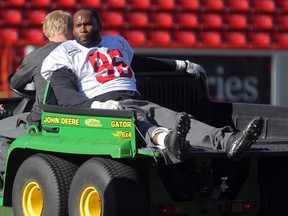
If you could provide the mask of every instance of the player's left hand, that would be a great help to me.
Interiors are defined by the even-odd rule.
[[[201,78],[205,80],[207,79],[207,75],[205,71],[202,66],[199,65],[195,63],[191,62],[188,60],[185,61],[186,65],[186,71],[187,73],[192,75],[195,79],[197,79]]]

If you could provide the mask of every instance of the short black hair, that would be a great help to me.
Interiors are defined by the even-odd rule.
[[[102,23],[101,20],[97,11],[92,8],[86,7],[84,8],[82,8],[76,11],[75,14],[78,12],[82,10],[86,10],[91,12],[92,16],[93,17],[95,18],[99,25],[101,31],[102,27]]]

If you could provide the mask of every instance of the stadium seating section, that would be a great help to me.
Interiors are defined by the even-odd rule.
[[[129,41],[134,48],[142,47],[181,48],[203,48],[207,49],[211,48],[240,49],[288,49],[288,44],[287,40],[288,34],[288,0],[0,0],[0,43],[6,42],[28,44],[42,44],[46,42],[45,38],[41,33],[41,28],[42,22],[46,14],[56,9],[62,9],[71,13],[82,7],[92,7],[99,11],[104,27],[103,34],[122,35]]]

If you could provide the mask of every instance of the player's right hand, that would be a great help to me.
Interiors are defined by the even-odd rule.
[[[195,63],[191,62],[188,60],[185,61],[186,65],[186,71],[187,73],[192,75],[195,79],[199,79],[201,76],[201,78],[206,80],[207,79],[207,75],[205,71],[202,66],[199,65]]]

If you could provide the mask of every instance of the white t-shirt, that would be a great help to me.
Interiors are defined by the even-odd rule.
[[[136,91],[136,81],[134,73],[130,66],[133,58],[134,51],[125,39],[120,36],[103,36],[101,42],[97,47],[87,48],[81,45],[74,40],[66,41],[61,44],[47,56],[42,65],[41,72],[42,76],[48,81],[54,71],[65,67],[73,71],[76,75],[78,79],[78,88],[89,98],[91,98],[111,91],[128,90]]]

